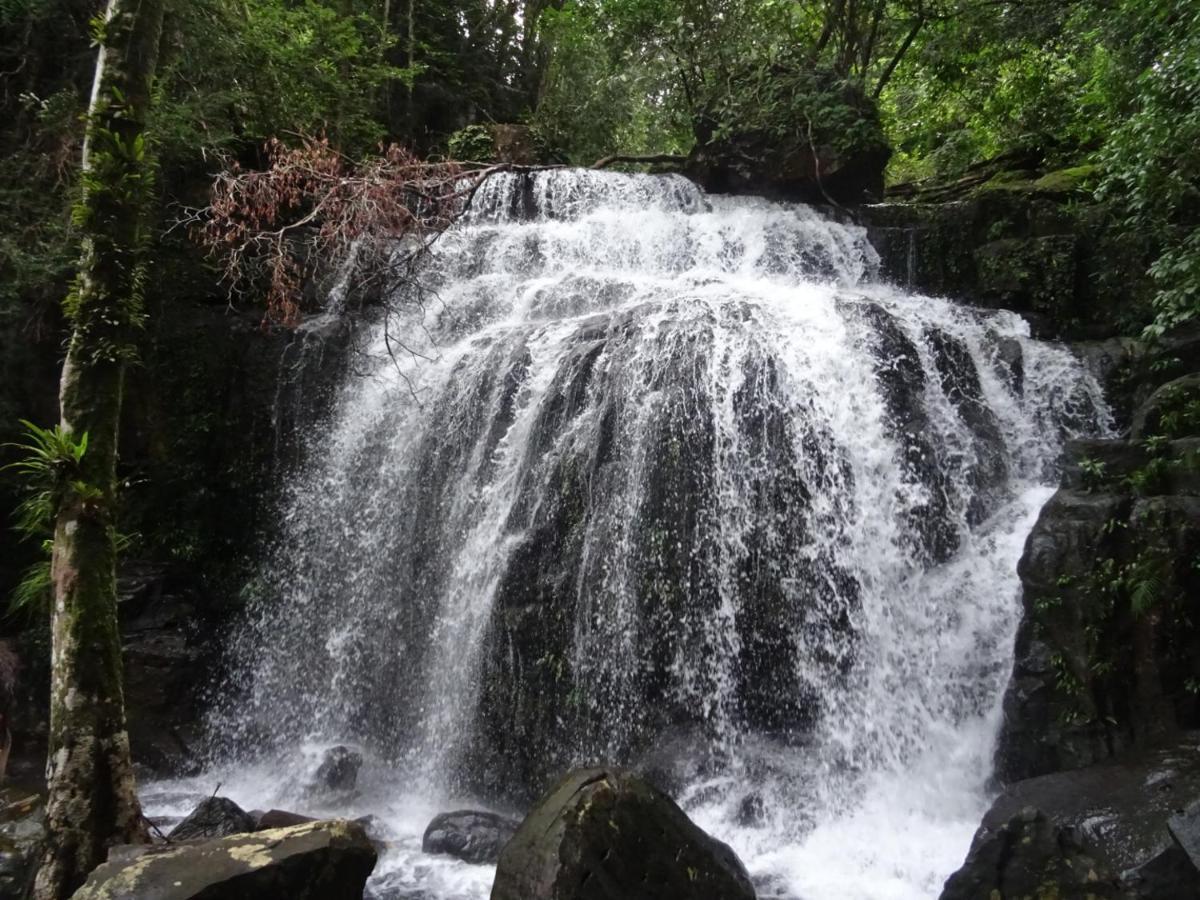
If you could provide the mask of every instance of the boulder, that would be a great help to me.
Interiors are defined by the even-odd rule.
[[[255,830],[267,830],[276,828],[289,827],[315,821],[314,818],[296,813],[277,809],[272,809],[261,813],[255,817],[256,826]]]
[[[310,786],[310,791],[317,792],[347,793],[354,790],[358,773],[363,761],[361,754],[347,747],[339,745],[327,750]]]
[[[503,848],[518,830],[519,822],[496,813],[470,810],[461,810],[438,814],[430,823],[423,835],[422,851],[426,853],[451,855],[469,863],[496,863]]]
[[[611,768],[575,769],[556,784],[532,810],[501,854],[490,900],[753,900],[755,893],[746,870],[730,848],[701,831],[671,799],[630,772]]]
[[[1076,683],[1087,685],[1094,676],[1087,630],[1108,617],[1109,607],[1101,603],[1104,596],[1090,586],[1099,559],[1116,557],[1123,534],[1114,530],[1108,523],[1127,519],[1130,505],[1126,498],[1108,493],[1062,489],[1047,502],[1027,540],[1018,568],[1022,581],[1024,614],[1016,636],[1014,669],[1004,700],[1004,721],[997,745],[997,771],[1002,780],[1011,781],[1094,764],[1126,748],[1132,740],[1127,728],[1112,726],[1112,697],[1096,698],[1090,690],[1067,690]]]
[[[18,900],[27,896],[27,889],[31,883],[38,852],[45,833],[45,814],[43,797],[7,787],[0,794],[3,806],[0,810],[0,900]]]
[[[1200,479],[1192,462],[1200,439],[1181,438],[1163,443],[1153,455],[1138,442],[1080,441],[1070,443],[1063,487],[1047,502],[1028,538],[1019,566],[1024,614],[1017,631],[1013,674],[1004,699],[1004,720],[997,744],[997,774],[1008,783],[1095,764],[1140,748],[1158,747],[1180,731],[1200,727],[1200,708],[1192,686],[1200,675],[1200,630],[1187,609],[1200,588],[1200,572],[1191,564],[1200,552]]]
[[[788,101],[768,111],[757,101],[723,111],[721,124],[703,119],[693,123],[698,140],[684,164],[684,174],[711,193],[751,194],[786,201],[841,205],[883,199],[884,171],[891,154],[874,101],[859,87],[839,80],[830,73],[780,65],[771,74],[745,72],[746,82],[734,93],[757,98],[759,90],[774,90]]]
[[[1187,809],[1168,819],[1168,828],[1173,838],[1180,847],[1188,856],[1193,866],[1200,872],[1200,799],[1191,804]]]
[[[1180,429],[1187,426],[1196,427],[1196,423],[1187,420],[1187,414],[1183,412],[1187,404],[1200,398],[1200,371],[1173,380],[1157,388],[1133,415],[1131,436],[1136,439],[1149,437],[1165,432],[1167,437],[1175,437]]]
[[[1200,734],[1190,734],[1174,745],[1116,762],[1028,779],[1009,786],[986,814],[964,866],[947,882],[943,900],[988,897],[991,889],[1002,889],[1002,898],[1055,896],[1060,897],[1127,897],[1151,900],[1200,900],[1200,871],[1191,855],[1200,836],[1196,826],[1200,803]],[[1059,894],[1034,892],[1038,885],[1055,887]]]
[[[1036,898],[1055,898],[1059,900],[1095,900],[1127,897],[1113,873],[1086,853],[1069,831],[1056,826],[1041,812],[1029,807],[999,826],[981,828],[975,837],[964,865],[948,879],[940,900],[964,900]]]
[[[361,900],[366,881],[374,867],[377,854],[360,825],[342,820],[331,820],[195,843],[163,845],[133,858],[115,858],[95,869],[73,900],[123,900],[134,897],[140,900]]]
[[[173,841],[220,838],[225,836],[256,831],[257,824],[255,819],[228,798],[214,796],[204,800],[170,832],[169,838]]]
[[[525,125],[508,123],[488,125],[494,148],[494,162],[516,165],[536,165],[543,161],[539,152],[538,143],[531,128]]]

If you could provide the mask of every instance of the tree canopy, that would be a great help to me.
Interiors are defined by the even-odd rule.
[[[819,128],[849,145],[883,133],[892,151],[891,182],[953,178],[978,162],[1012,152],[1034,153],[1046,167],[1094,167],[1088,183],[1124,230],[1153,247],[1159,328],[1194,317],[1199,276],[1197,225],[1200,10],[1185,0],[423,0],[197,0],[169,5],[150,131],[160,165],[162,209],[201,190],[223,156],[259,162],[267,139],[295,142],[317,135],[357,158],[393,141],[434,157],[479,145],[450,139],[466,127],[508,122],[527,123],[548,159],[585,165],[610,154],[680,154],[738,128],[783,135]],[[3,0],[0,4],[0,100],[7,122],[0,140],[0,188],[9,216],[0,228],[0,315],[25,322],[52,322],[72,261],[73,237],[64,211],[78,167],[78,122],[88,96],[94,5],[83,0]]]

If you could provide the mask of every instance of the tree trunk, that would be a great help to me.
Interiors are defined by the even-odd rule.
[[[81,269],[65,308],[73,329],[59,387],[63,430],[88,440],[77,480],[67,491],[55,523],[51,576],[53,582],[51,715],[48,764],[47,839],[34,890],[36,900],[66,900],[115,844],[146,841],[145,825],[135,791],[123,702],[121,650],[115,592],[115,520],[117,440],[125,365],[131,357],[141,314],[139,250],[144,246],[146,202],[153,176],[145,155],[144,126],[162,26],[163,0],[109,0],[91,99],[82,162],[83,192],[74,214],[82,235]]]

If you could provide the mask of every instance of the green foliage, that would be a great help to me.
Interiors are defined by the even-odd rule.
[[[962,4],[957,14],[932,17],[883,99],[883,111],[896,152],[891,163],[891,178],[898,181],[954,177],[974,163],[1013,151],[1050,167],[1090,161],[1099,164],[1097,195],[1113,211],[1126,241],[1148,245],[1156,318],[1147,331],[1151,338],[1200,314],[1200,8],[1190,0],[1116,0],[1112,3],[1030,0],[1018,6],[1012,3]]]
[[[1100,190],[1123,210],[1125,228],[1151,237],[1161,250],[1150,271],[1158,290],[1155,300],[1157,318],[1148,331],[1153,337],[1200,314],[1200,8],[1188,0],[1126,0],[1120,7],[1118,25],[1131,40],[1128,69],[1135,77],[1132,82],[1131,114],[1118,121],[1101,154],[1109,172]]]
[[[448,152],[451,159],[464,162],[488,162],[494,159],[496,150],[493,135],[487,127],[482,125],[470,125],[454,133],[448,140]]]
[[[899,181],[958,175],[971,164],[1017,149],[1033,149],[1046,153],[1051,165],[1075,162],[1083,148],[1094,146],[1103,136],[1112,113],[1103,85],[1112,69],[1111,53],[1100,43],[1095,4],[1063,4],[1048,0],[1033,0],[1014,16],[1008,4],[973,5],[960,14],[932,20],[883,98],[883,109],[896,152],[892,162],[892,177]]]
[[[166,165],[195,165],[211,154],[294,134],[324,134],[349,153],[358,154],[374,146],[386,135],[380,114],[384,93],[389,84],[407,82],[415,71],[390,64],[387,57],[394,40],[367,11],[372,4],[357,3],[364,11],[347,14],[348,4],[339,2],[260,0],[231,3],[226,0],[195,0],[173,6],[150,126]]]
[[[1102,460],[1086,457],[1079,461],[1079,465],[1084,489],[1090,492],[1099,488],[1104,484],[1106,476],[1106,463]]]
[[[636,15],[630,4],[618,5],[616,13],[592,4],[569,3],[557,10],[547,10],[540,21],[540,34],[548,50],[548,60],[543,77],[539,101],[530,121],[535,131],[551,150],[579,164],[589,164],[616,151],[631,154],[686,151],[691,143],[691,124],[670,87],[670,74],[661,61],[645,54],[619,15]],[[622,30],[610,29],[616,19]]]
[[[17,511],[16,529],[29,536],[49,536],[52,532],[54,517],[68,490],[87,490],[79,478],[80,464],[87,450],[88,438],[86,432],[77,439],[57,425],[48,429],[42,428],[29,421],[21,420],[26,433],[23,441],[3,445],[18,452],[21,457],[2,468],[14,472],[21,482],[25,497]]]
[[[610,153],[686,152],[695,142],[720,141],[735,134],[753,134],[773,142],[807,140],[815,133],[816,142],[837,151],[883,143],[869,90],[890,76],[890,60],[904,45],[906,4],[867,3],[854,11],[832,2],[804,4],[774,0],[581,0],[544,13],[538,28],[550,54],[533,123],[551,145],[563,148],[572,160],[587,163]]]
[[[48,608],[52,589],[51,568],[51,557],[52,547],[49,542],[45,542],[42,551],[43,558],[38,560],[25,570],[9,597],[9,613],[15,615],[42,613]]]
[[[2,467],[17,476],[23,497],[16,511],[15,529],[25,538],[40,541],[40,558],[27,568],[10,596],[9,609],[14,612],[36,612],[45,608],[50,592],[50,557],[52,552],[54,521],[57,511],[69,492],[86,496],[95,491],[79,478],[80,464],[87,450],[88,440],[86,432],[77,439],[57,426],[45,429],[27,421],[21,421],[25,431],[24,440],[3,445],[20,454],[18,459]]]

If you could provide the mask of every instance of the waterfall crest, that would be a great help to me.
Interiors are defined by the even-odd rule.
[[[560,171],[492,176],[477,194],[468,217],[436,242],[419,298],[406,283],[393,289],[408,318],[373,325],[366,371],[347,378],[334,416],[316,439],[284,507],[278,544],[263,569],[263,597],[239,639],[238,689],[218,716],[239,749],[232,782],[275,799],[301,776],[301,748],[352,742],[368,755],[362,811],[379,814],[383,796],[525,801],[566,766],[598,759],[642,765],[669,786],[694,818],[742,853],[766,898],[929,898],[963,857],[983,799],[1019,608],[1015,565],[1068,437],[1103,433],[1111,425],[1098,385],[1064,348],[1034,341],[1019,316],[909,294],[876,282],[877,258],[862,230],[803,207],[705,195],[682,178]],[[382,884],[407,885],[429,866],[401,853],[383,868]],[[477,897],[483,880],[454,869],[429,896]]]

